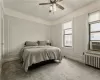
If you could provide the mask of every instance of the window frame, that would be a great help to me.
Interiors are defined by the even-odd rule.
[[[73,30],[72,28],[73,27],[70,28],[64,29],[64,24],[63,27],[63,47],[72,47],[73,45]],[[70,35],[72,36],[72,46],[66,46],[65,43],[65,35]],[[65,34],[65,30],[70,30],[71,29],[72,31],[72,33],[66,34]],[[72,20],[70,21],[68,21],[64,23],[72,22],[72,26],[73,26],[73,24]]]
[[[91,44],[91,41],[100,41],[100,40],[91,40],[91,33],[96,33],[100,32],[100,31],[95,31],[91,32],[91,24],[93,24],[100,23],[100,20],[96,20],[98,21],[90,22],[88,24],[89,26],[89,50],[93,50],[90,48]]]

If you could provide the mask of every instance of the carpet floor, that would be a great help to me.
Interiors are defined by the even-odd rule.
[[[56,63],[52,61],[47,62],[34,65],[33,65],[30,67],[28,72],[26,73],[22,67],[22,63],[21,65],[20,60],[13,61],[4,63],[2,69],[2,80],[100,80],[100,70],[98,69],[93,68],[89,66],[87,66],[81,63],[79,63],[75,61],[68,59],[63,59],[61,63]]]

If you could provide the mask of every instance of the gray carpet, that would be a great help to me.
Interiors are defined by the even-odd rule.
[[[49,64],[42,65],[39,67],[38,65],[38,68],[34,68],[34,64],[27,73],[25,73],[19,60],[14,61],[5,63],[3,64],[2,73],[2,80],[100,80],[100,70],[90,67],[80,63],[76,62],[72,60],[67,59],[63,59],[61,63],[55,63],[51,62],[51,64],[49,61]]]

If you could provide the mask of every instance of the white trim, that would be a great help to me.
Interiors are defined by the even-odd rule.
[[[0,4],[2,1],[3,0],[0,0]]]
[[[5,8],[4,9],[4,14],[10,16],[17,17],[18,18],[27,20],[36,22],[37,23],[48,25],[51,25],[51,22],[44,20],[40,18],[28,15],[25,14],[11,9]]]
[[[73,48],[73,19],[68,21],[63,23],[62,25],[63,29],[62,28],[63,33],[63,37],[62,40],[63,38],[62,42],[63,46],[61,47],[69,48]],[[71,27],[72,31],[72,45],[70,46],[65,46],[64,42],[65,44],[64,40],[65,38],[64,34],[65,36],[64,30],[65,32],[64,25],[65,24],[70,23],[68,22],[72,22],[72,29]]]
[[[84,63],[84,54],[83,57],[77,56],[74,55],[74,56],[68,54],[64,57],[67,58],[80,62],[80,63]],[[82,58],[83,58],[83,59],[82,60]]]
[[[20,58],[18,54],[16,55],[9,55],[5,57],[2,59],[2,63],[4,63],[10,61],[21,59]]]
[[[11,61],[21,59],[18,57],[11,57],[13,58],[2,59],[2,63],[8,62]]]

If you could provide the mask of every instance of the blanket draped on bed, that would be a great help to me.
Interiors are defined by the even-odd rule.
[[[41,62],[41,61],[52,60],[52,59],[61,61],[62,60],[61,51],[59,48],[50,46],[30,46],[22,48],[21,53],[20,51],[22,62],[23,60],[23,66],[26,72],[27,72],[29,66],[31,66],[33,64]]]

